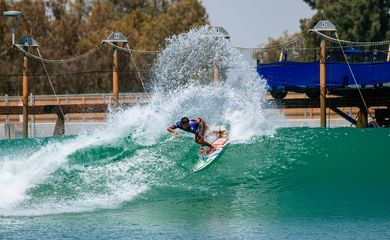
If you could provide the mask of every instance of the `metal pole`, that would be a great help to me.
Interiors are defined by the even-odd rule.
[[[118,50],[116,49],[114,49],[113,60],[113,94],[114,102],[117,103],[118,101]]]
[[[23,72],[23,136],[24,138],[28,138],[28,59],[25,55],[24,57]]]
[[[321,127],[326,127],[326,65],[325,67],[326,61],[326,45],[325,40],[321,40],[321,47],[320,66],[320,117],[321,115],[320,123]]]
[[[12,37],[12,46],[16,45],[15,44],[15,37],[16,27],[16,23],[14,23],[11,25]]]
[[[35,115],[32,115],[31,118],[30,131],[30,135],[33,139],[35,136]],[[32,93],[30,93],[30,103],[33,108],[34,108],[35,102],[34,97]]]
[[[307,117],[307,109],[305,106],[304,111],[304,118],[306,121]],[[304,94],[304,98],[307,98],[306,94]]]

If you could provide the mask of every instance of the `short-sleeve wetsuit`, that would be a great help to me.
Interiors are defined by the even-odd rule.
[[[189,125],[187,129],[184,129],[180,121],[177,122],[170,127],[173,129],[174,129],[178,128],[183,130],[194,134],[196,136],[194,137],[199,137],[199,134],[204,134],[204,127],[202,122],[204,122],[199,118],[198,117],[199,121],[195,120],[191,120],[189,121]]]

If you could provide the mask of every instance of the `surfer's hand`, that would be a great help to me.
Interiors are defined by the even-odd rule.
[[[176,132],[174,132],[173,135],[178,138],[181,137],[179,136],[181,135]]]

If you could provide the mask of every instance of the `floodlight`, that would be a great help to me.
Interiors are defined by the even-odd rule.
[[[226,39],[230,39],[230,36],[228,32],[222,27],[213,27],[213,28],[216,32],[221,33],[224,37]]]
[[[4,11],[3,14],[3,16],[12,18],[11,28],[12,32],[12,45],[16,44],[15,43],[15,38],[16,26],[18,19],[22,16],[23,16],[22,12],[18,11]]]
[[[324,32],[335,32],[337,31],[336,28],[334,24],[328,20],[320,20],[314,27],[311,31]]]
[[[19,17],[23,15],[22,12],[18,11],[4,11],[3,14],[3,16],[8,17]]]

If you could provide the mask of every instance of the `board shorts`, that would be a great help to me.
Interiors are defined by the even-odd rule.
[[[198,131],[201,133],[204,138],[206,138],[205,133],[206,135],[207,131],[208,128],[204,120],[200,118],[196,118],[196,120],[197,120],[202,124],[200,125],[199,126]],[[197,134],[195,134],[195,141],[199,140],[199,135]]]

